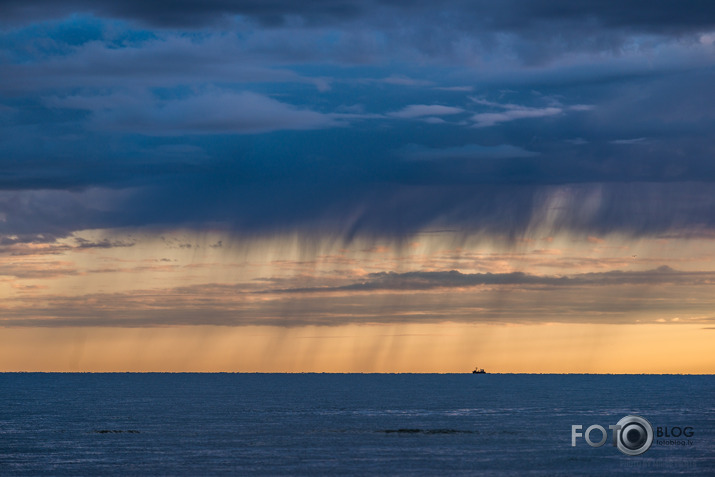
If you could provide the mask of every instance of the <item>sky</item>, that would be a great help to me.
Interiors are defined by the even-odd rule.
[[[714,373],[715,367],[715,90],[715,6],[711,1],[460,1],[424,2],[328,0],[113,2],[102,0],[7,0],[0,3],[0,371],[468,372],[476,365],[493,372]]]

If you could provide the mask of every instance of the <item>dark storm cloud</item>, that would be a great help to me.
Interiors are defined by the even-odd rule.
[[[121,1],[68,0],[61,2],[50,0],[4,0],[0,6],[2,17],[14,21],[29,21],[66,15],[78,12],[137,20],[160,26],[199,26],[214,22],[228,15],[243,15],[253,17],[268,25],[280,25],[287,17],[298,16],[312,23],[319,21],[323,23],[342,22],[390,10],[408,16],[434,11],[435,5],[431,1],[355,0],[314,0],[299,2],[288,0],[208,0],[199,2],[184,0],[149,2],[137,0]],[[686,4],[673,0],[634,0],[627,2],[613,2],[606,0],[590,0],[575,2],[568,0],[540,0],[532,1],[508,0],[497,2],[484,0],[480,1],[453,0],[439,3],[440,12],[461,14],[465,22],[472,22],[473,26],[498,30],[518,30],[543,22],[591,22],[603,27],[620,27],[650,31],[677,31],[711,26],[715,20],[715,9],[709,0],[690,0]]]
[[[307,59],[353,64],[365,64],[389,61],[396,58],[405,62],[429,59],[448,64],[454,60],[470,62],[484,56],[516,57],[526,65],[541,65],[578,52],[621,54],[624,50],[657,51],[660,45],[659,36],[697,41],[697,33],[711,30],[715,22],[715,9],[711,2],[694,0],[685,5],[676,1],[635,1],[622,4],[608,1],[571,2],[567,0],[517,1],[465,1],[427,2],[314,0],[309,2],[275,1],[142,2],[138,1],[119,2],[79,0],[65,2],[17,0],[0,3],[0,25],[15,26],[43,20],[59,20],[75,14],[128,21],[140,27],[167,30],[235,31],[250,43],[253,35],[234,24],[238,17],[265,31],[266,35],[257,46],[264,55],[269,54],[290,63]],[[329,42],[315,42],[328,36]]]
[[[456,164],[448,168],[438,164],[398,166],[366,172],[356,164],[334,165],[324,159],[298,166],[277,164],[273,167],[259,167],[252,163],[219,164],[188,168],[186,172],[156,176],[153,186],[131,189],[129,194],[116,194],[99,190],[24,192],[3,193],[8,200],[0,201],[0,211],[5,214],[0,230],[6,234],[39,234],[62,237],[80,229],[117,226],[198,227],[205,223],[223,224],[239,234],[257,235],[295,231],[311,234],[350,238],[362,235],[397,238],[410,236],[424,230],[451,230],[458,234],[485,233],[517,238],[531,232],[550,234],[564,230],[586,235],[618,232],[634,236],[663,234],[688,235],[715,228],[715,185],[705,182],[632,183],[545,185],[532,182],[548,182],[548,170],[535,163],[480,164],[472,165]],[[567,176],[562,179],[584,180]]]
[[[306,2],[259,0],[204,0],[200,1],[186,0],[172,0],[149,2],[138,0],[132,0],[119,2],[84,0],[71,0],[60,2],[49,0],[28,1],[10,0],[0,4],[0,14],[15,21],[30,21],[38,19],[55,18],[78,12],[142,21],[152,25],[178,27],[195,27],[213,23],[228,15],[244,15],[254,17],[268,25],[282,23],[285,15],[298,15],[313,19],[339,19],[352,17],[364,10],[364,6],[370,6],[370,2],[364,2],[333,0],[313,0]]]
[[[715,9],[712,2],[495,2],[375,2],[323,1],[202,2],[0,1],[0,240],[48,240],[91,228],[150,226],[158,228],[221,226],[241,234],[257,235],[293,231],[348,239],[361,235],[403,238],[427,229],[504,235],[512,239],[540,228],[548,234],[563,230],[586,234],[696,234],[715,228],[715,144],[713,140]]]

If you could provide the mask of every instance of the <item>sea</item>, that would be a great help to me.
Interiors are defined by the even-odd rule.
[[[151,475],[192,476],[217,475],[411,475],[549,475],[715,475],[715,377],[708,375],[373,374],[324,374],[0,373],[0,475],[106,476]],[[614,443],[612,426],[630,415],[647,420],[653,441],[636,448],[640,455],[627,455]]]

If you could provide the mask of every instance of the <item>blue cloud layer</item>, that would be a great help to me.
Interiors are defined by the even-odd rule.
[[[84,228],[150,226],[159,228],[220,226],[251,234],[293,231],[349,237],[361,234],[401,237],[432,227],[518,236],[537,224],[584,233],[621,232],[631,234],[694,233],[715,227],[713,140],[715,89],[715,9],[710,2],[627,2],[588,2],[575,8],[571,2],[443,2],[438,9],[431,3],[367,2],[181,2],[168,9],[152,2],[6,2],[0,8],[0,233],[9,240],[45,241]]]

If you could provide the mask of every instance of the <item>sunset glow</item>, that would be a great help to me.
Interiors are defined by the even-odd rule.
[[[715,51],[713,25],[690,16],[631,18],[615,7],[582,13],[537,5],[510,10],[447,1],[438,19],[428,7],[377,2],[368,9],[355,2],[317,2],[314,9],[246,2],[164,12],[138,2],[39,2],[4,2],[0,16],[0,371],[469,372],[476,364],[494,373],[714,373],[715,369],[715,165],[713,158]]]

